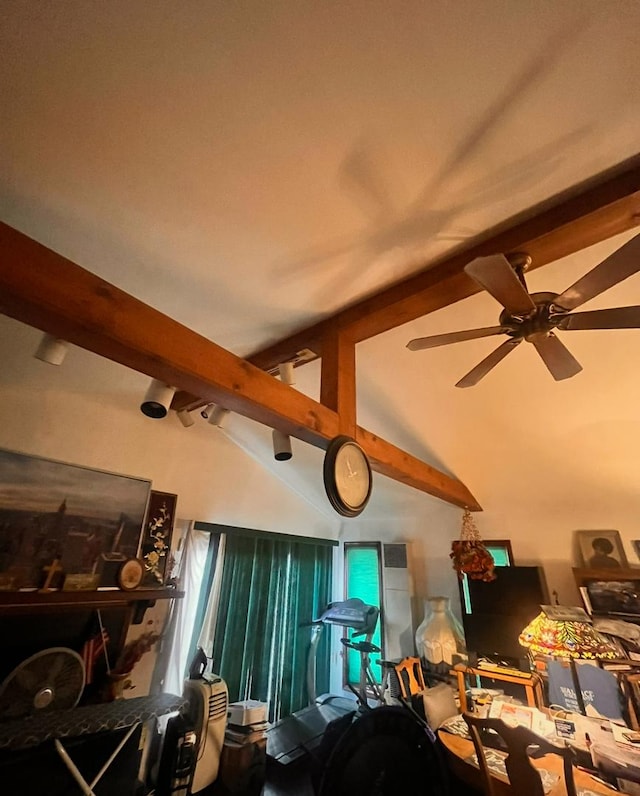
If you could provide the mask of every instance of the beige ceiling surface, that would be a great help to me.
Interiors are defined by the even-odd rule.
[[[407,273],[518,212],[637,153],[640,124],[640,2],[474,2],[438,2],[67,2],[46,4],[34,1],[5,4],[0,32],[0,218],[241,356]],[[553,504],[574,490],[603,491],[609,500],[636,500],[640,422],[637,418],[639,332],[569,332],[562,338],[585,367],[576,378],[555,384],[530,346],[521,346],[477,387],[460,391],[452,385],[495,345],[483,340],[412,354],[403,348],[410,337],[496,323],[499,306],[482,294],[358,346],[359,423],[461,478],[486,508],[536,494]],[[530,289],[561,290],[622,242],[614,240],[531,274]],[[597,306],[640,303],[640,275],[598,298]],[[300,387],[313,393],[317,372],[302,377]],[[255,454],[269,458],[261,442]]]

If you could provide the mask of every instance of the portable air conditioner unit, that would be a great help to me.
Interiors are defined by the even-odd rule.
[[[189,702],[184,715],[194,728],[197,736],[197,747],[196,760],[191,789],[191,794],[197,794],[216,780],[218,774],[227,721],[228,697],[227,685],[223,679],[214,675],[206,675],[200,679],[189,679],[184,682],[183,697]]]

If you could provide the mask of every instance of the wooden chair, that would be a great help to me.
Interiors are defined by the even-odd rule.
[[[513,727],[496,718],[480,718],[464,712],[463,717],[469,728],[478,760],[486,796],[496,796],[495,784],[487,764],[480,730],[494,730],[502,738],[507,749],[505,764],[508,777],[514,793],[530,796],[544,796],[544,790],[539,768],[534,767],[527,752],[528,747],[535,745],[545,754],[556,754],[563,758],[565,785],[568,796],[577,796],[573,775],[573,762],[574,756],[572,750],[552,743],[522,726]]]
[[[403,699],[410,701],[413,696],[420,694],[425,690],[426,686],[422,670],[420,658],[416,657],[405,657],[393,667],[398,680],[401,695]]]

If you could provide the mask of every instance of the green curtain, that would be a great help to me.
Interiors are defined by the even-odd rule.
[[[252,698],[268,703],[270,722],[289,715],[308,704],[306,681],[306,659],[311,636],[311,627],[302,625],[318,617],[330,600],[332,561],[332,546],[295,541],[295,537],[289,538],[230,533],[226,537],[221,589],[214,645],[215,668],[227,683],[230,701]],[[318,648],[317,663],[317,692],[322,693],[329,689],[329,638],[323,638]]]

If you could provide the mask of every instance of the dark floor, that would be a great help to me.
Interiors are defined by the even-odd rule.
[[[267,761],[267,781],[262,792],[264,796],[314,796],[314,792],[308,766],[304,761],[283,766],[272,760]]]
[[[292,764],[288,766],[280,766],[276,763],[269,761],[266,774],[267,780],[262,792],[262,796],[314,796],[314,791],[308,769],[304,762]],[[451,782],[450,796],[480,796],[480,792],[456,780]],[[423,788],[419,792],[424,793]]]

